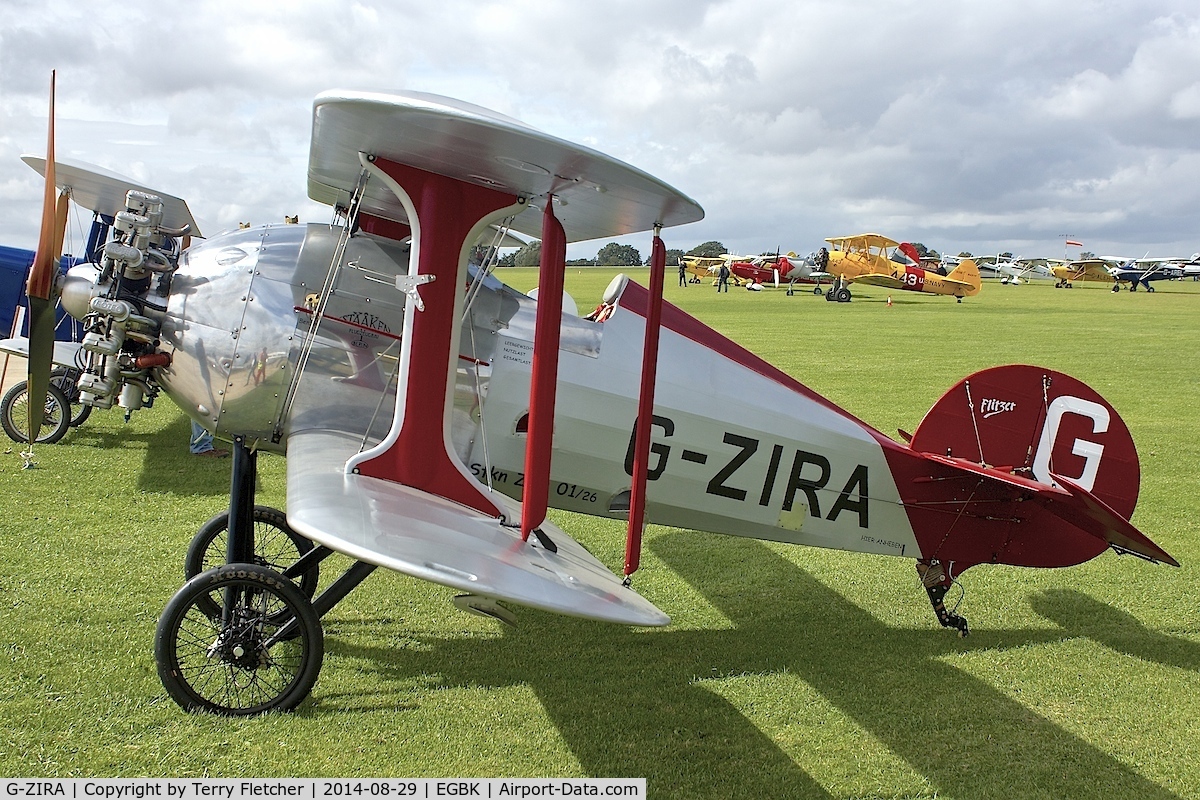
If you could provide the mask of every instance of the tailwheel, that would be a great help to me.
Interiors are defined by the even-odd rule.
[[[965,638],[969,633],[968,623],[965,618],[956,613],[957,604],[955,610],[946,609],[944,598],[954,581],[941,562],[934,560],[917,560],[916,569],[940,624],[944,627],[957,629],[960,638]]]
[[[314,548],[313,543],[292,529],[288,523],[284,512],[271,507],[255,505],[252,513],[254,540],[254,563],[281,573]],[[229,513],[228,509],[208,520],[199,530],[188,547],[184,565],[185,579],[189,580],[202,573],[226,563],[229,521]],[[309,600],[314,596],[319,582],[319,564],[315,564],[298,577],[298,588]],[[215,604],[203,610],[214,615],[218,608]]]
[[[155,659],[160,679],[169,696],[187,711],[205,711],[228,716],[254,715],[274,710],[291,711],[308,696],[318,677],[324,654],[323,630],[311,602],[290,582],[272,570],[256,564],[229,564],[204,572],[186,583],[166,605],[158,624],[155,642]],[[215,616],[203,609],[217,607]]]

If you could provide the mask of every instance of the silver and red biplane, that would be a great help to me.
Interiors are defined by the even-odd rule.
[[[89,405],[135,410],[164,392],[192,418],[233,444],[230,508],[198,534],[187,555],[190,578],[167,605],[158,624],[154,654],[166,692],[186,708],[242,715],[296,707],[314,685],[325,652],[320,618],[378,566],[452,587],[458,607],[510,621],[513,604],[628,625],[663,626],[670,619],[632,589],[643,522],[913,559],[941,624],[967,633],[967,623],[942,601],[955,578],[974,564],[1066,567],[1111,549],[1170,564],[1177,562],[1129,523],[1137,499],[1140,465],[1129,432],[1115,410],[1089,387],[1061,373],[1032,366],[997,367],[972,375],[948,390],[904,444],[887,437],[661,298],[665,251],[658,229],[702,219],[698,203],[635,167],[482,108],[431,95],[330,91],[314,99],[308,195],[336,208],[339,224],[280,225],[239,230],[199,242],[185,202],[53,156],[53,122],[47,160],[29,160],[47,176],[42,248],[55,248],[55,187],[96,213],[94,260],[56,280],[51,258],[38,258],[28,285],[34,308],[30,347],[30,414],[40,412],[51,361],[44,316],[57,299],[86,325],[79,386]],[[650,288],[617,276],[592,314],[577,317],[560,311],[566,242],[654,231]],[[504,285],[471,255],[510,229],[542,238],[538,300]],[[546,518],[547,506],[629,521],[623,575],[617,576]],[[259,452],[287,454],[287,515],[253,503]],[[314,597],[318,564],[333,551],[352,556],[355,564]],[[262,525],[284,532],[286,556],[268,554]]]

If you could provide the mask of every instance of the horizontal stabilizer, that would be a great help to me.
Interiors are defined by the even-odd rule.
[[[1031,496],[1048,512],[1069,525],[1107,542],[1118,549],[1136,554],[1153,561],[1179,566],[1177,561],[1141,532],[1120,514],[1095,495],[1073,481],[1057,474],[1052,476],[1058,486],[1048,485],[1001,469],[985,466],[968,460],[922,452],[924,458],[974,474],[986,480],[1019,490],[1027,497]]]
[[[586,550],[557,527],[544,522],[539,530],[555,544],[556,552],[534,543],[538,536],[522,542],[519,529],[467,507],[398,483],[344,472],[344,463],[357,452],[357,437],[325,430],[292,434],[288,440],[288,520],[294,529],[316,542],[357,559],[480,596],[577,617],[629,625],[662,626],[669,623],[669,617],[631,589]],[[512,523],[520,519],[520,509],[515,502],[497,495]]]
[[[1071,480],[1059,475],[1054,475],[1053,479],[1067,490],[1070,499],[1056,501],[1046,505],[1047,509],[1066,521],[1107,541],[1116,548],[1142,556],[1152,561],[1166,563],[1172,566],[1181,566],[1176,560],[1096,496]]]
[[[1038,482],[998,468],[986,466],[961,458],[943,456],[931,453],[921,453],[924,458],[973,473],[989,480],[1026,491],[1031,491],[1041,495],[1053,495],[1066,496],[1067,492],[1063,489]]]

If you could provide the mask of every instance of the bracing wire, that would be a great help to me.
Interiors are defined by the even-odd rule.
[[[330,298],[338,270],[342,263],[348,243],[357,224],[357,218],[369,179],[369,172],[362,167],[356,181],[346,213],[346,222],[341,231],[313,313],[297,361],[296,368],[289,385],[279,417],[276,434],[281,436],[283,420],[287,419],[292,404],[295,398],[297,388],[305,370],[315,342],[318,330]]]
[[[974,430],[979,456],[979,463],[986,466],[986,463],[982,449],[981,439],[975,412],[975,408],[971,393],[969,381],[964,381],[965,388],[969,406],[970,416]]]

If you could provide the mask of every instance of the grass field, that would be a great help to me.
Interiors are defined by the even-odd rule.
[[[1200,283],[1158,283],[1158,292],[1114,295],[1101,286],[988,286],[966,302],[899,292],[864,287],[848,305],[780,291],[715,293],[710,286],[676,287],[670,275],[667,298],[885,432],[912,428],[946,388],[976,369],[1007,362],[1035,363],[1070,373],[1098,389],[1121,413],[1139,446],[1143,478],[1135,524],[1184,564],[1178,570],[1108,553],[1067,571],[980,567],[966,572],[962,606],[973,632],[965,641],[938,627],[909,561],[801,548],[651,526],[636,587],[674,618],[666,630],[637,631],[523,610],[515,630],[452,609],[449,590],[389,573],[375,575],[325,618],[327,657],[314,694],[296,713],[235,720],[183,713],[166,697],[155,674],[151,647],[157,615],[182,582],[182,554],[195,529],[227,503],[228,463],[188,457],[186,419],[166,400],[125,424],[117,412],[99,413],[57,445],[38,448],[39,469],[23,472],[15,444],[0,459],[0,642],[0,774],[7,776],[646,776],[651,798],[939,797],[944,798],[1200,798],[1200,675],[1200,613],[1197,609],[1200,418],[1198,391]],[[623,524],[559,513],[555,520],[616,571],[622,562]],[[612,272],[570,269],[566,286],[584,310],[596,303]],[[284,461],[261,458],[259,502],[283,507]],[[533,271],[508,270],[500,276],[521,289],[536,284]]]

